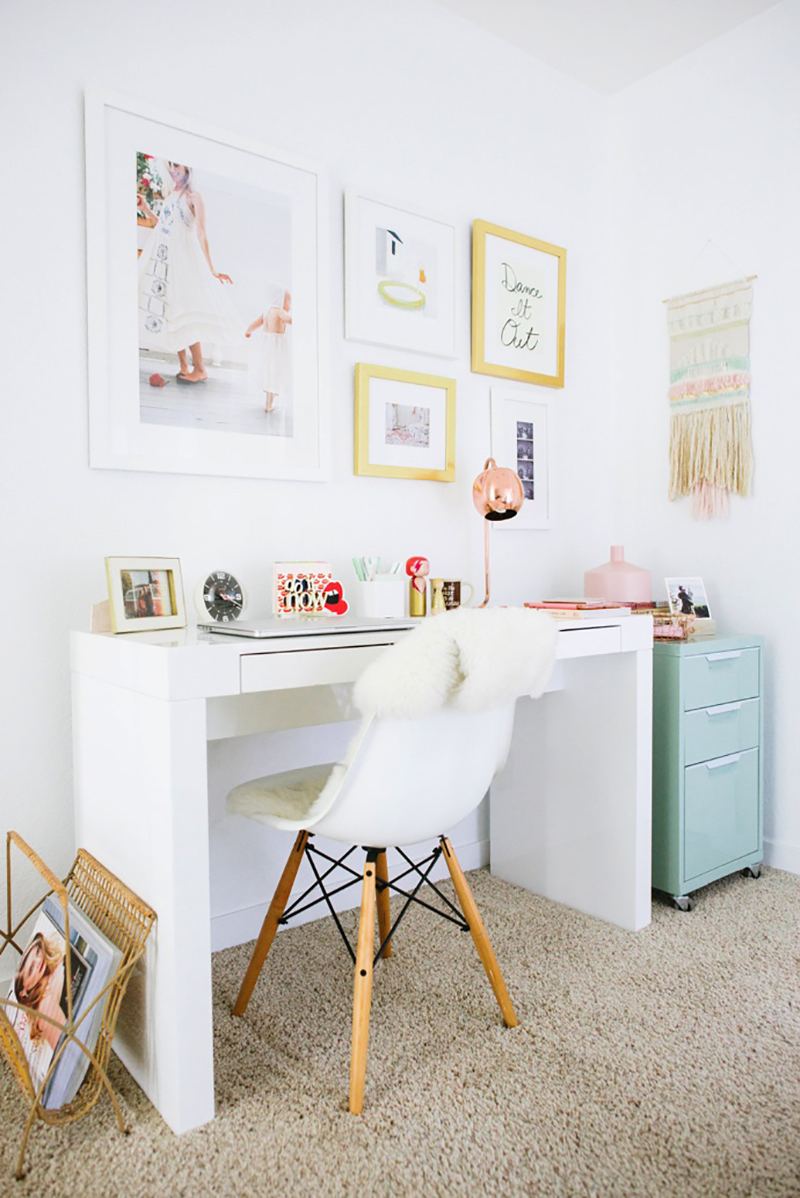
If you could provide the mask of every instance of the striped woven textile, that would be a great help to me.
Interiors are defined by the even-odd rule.
[[[749,495],[753,466],[750,425],[749,324],[752,306],[752,286],[748,280],[740,280],[668,300],[667,318],[670,341],[670,499],[691,495],[694,516],[711,517],[727,513],[730,494]]]

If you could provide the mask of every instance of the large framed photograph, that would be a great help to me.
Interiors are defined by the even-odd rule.
[[[502,527],[509,529],[546,529],[553,526],[550,478],[550,454],[549,403],[532,399],[518,389],[500,386],[491,388],[491,453],[499,465],[515,469],[522,483],[524,498],[523,506],[515,518],[502,523]]]
[[[455,380],[437,376],[358,363],[355,372],[355,474],[397,478],[420,479],[449,482],[455,478]]]
[[[327,477],[329,449],[327,402],[324,394],[325,232],[327,221],[325,184],[318,170],[286,153],[200,125],[193,120],[102,93],[86,93],[90,447],[91,467],[217,475],[313,480]]]
[[[109,603],[109,617],[113,632],[139,632],[186,627],[187,621],[180,563],[178,558],[106,557],[105,561]]]
[[[473,229],[472,371],[479,373],[554,387],[564,387],[566,289],[566,250],[541,240],[477,219]]]
[[[345,326],[346,338],[449,357],[456,356],[455,309],[455,227],[450,223],[350,190],[345,199]]]

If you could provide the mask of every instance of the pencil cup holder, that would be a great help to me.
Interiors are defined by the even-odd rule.
[[[374,580],[356,583],[359,609],[359,614],[369,617],[403,617],[405,613],[405,600],[406,584],[404,578],[393,576],[378,576]]]

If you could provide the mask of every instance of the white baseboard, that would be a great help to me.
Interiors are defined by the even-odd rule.
[[[787,842],[773,841],[764,839],[764,864],[771,867],[800,875],[800,845],[791,844]]]
[[[212,953],[257,938],[272,894],[268,894],[263,904],[211,917],[211,935]],[[463,845],[454,845],[461,866],[466,871],[489,865],[489,841],[485,840]],[[360,888],[356,885],[334,898],[333,905],[338,912],[360,906]],[[296,925],[327,916],[327,909],[323,904],[291,920]],[[436,881],[448,876],[447,864],[440,858],[431,874],[431,879]],[[393,861],[393,850],[388,850],[390,876],[402,871],[403,861],[398,858]],[[296,890],[301,894],[303,887]]]

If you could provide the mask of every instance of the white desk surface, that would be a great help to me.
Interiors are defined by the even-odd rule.
[[[210,925],[209,744],[226,737],[235,757],[249,733],[342,718],[332,693],[356,678],[371,660],[406,632],[391,627],[373,632],[289,637],[266,642],[187,630],[123,634],[72,633],[73,717],[76,823],[77,839],[155,908],[159,920],[150,938],[140,1001],[124,1007],[114,1047],[173,1130],[184,1132],[214,1118]],[[540,700],[520,699],[508,764],[491,785],[491,868],[499,877],[633,931],[650,921],[650,795],[652,692],[652,618],[593,614],[587,618],[560,621],[556,665],[550,692]],[[319,712],[326,695],[333,711]]]

